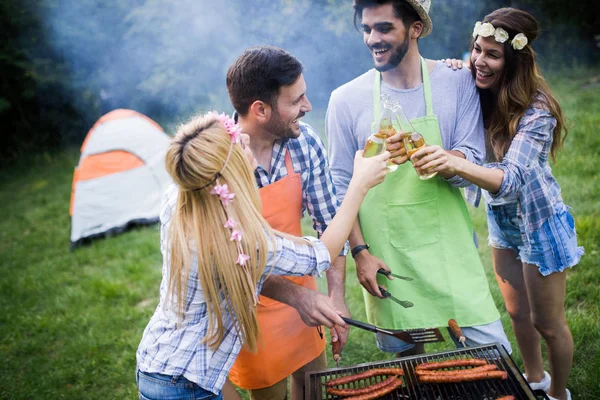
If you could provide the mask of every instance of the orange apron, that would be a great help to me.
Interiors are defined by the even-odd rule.
[[[258,389],[270,387],[288,376],[319,356],[325,349],[325,339],[319,336],[317,329],[306,326],[294,308],[263,296],[259,296],[260,303],[257,310],[262,339],[262,343],[256,354],[242,349],[229,374],[230,380],[238,386],[245,389]],[[286,148],[285,161],[287,176],[260,189],[263,216],[273,228],[292,235],[301,236],[302,194],[301,175],[294,172],[289,153]],[[284,277],[311,290],[317,290],[316,278],[311,276],[297,277]]]

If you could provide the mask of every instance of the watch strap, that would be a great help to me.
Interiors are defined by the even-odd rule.
[[[359,245],[356,246],[351,249],[351,254],[353,258],[355,258],[357,254],[364,250],[369,249],[370,247],[366,242],[365,244]]]

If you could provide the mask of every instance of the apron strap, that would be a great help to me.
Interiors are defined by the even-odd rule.
[[[284,162],[286,167],[286,171],[288,176],[295,174],[289,150],[284,144],[280,149],[280,153],[284,151]],[[275,182],[275,176],[277,175],[276,171],[275,166],[272,166],[274,172],[270,175],[269,180],[269,184],[271,184]]]
[[[424,88],[424,93],[426,105],[427,112],[427,116],[434,116],[432,104],[432,95],[429,75],[427,65],[423,57],[421,57],[422,75],[423,82]]]
[[[287,176],[291,176],[295,174],[295,172],[293,168],[291,157],[289,150],[287,148],[283,151],[285,151],[285,155],[284,158],[287,174]]]
[[[420,57],[421,61],[422,77],[424,88],[424,93],[426,105],[426,116],[434,116],[432,102],[432,96],[430,80],[427,65],[423,57]],[[381,102],[380,98],[381,88],[381,73],[376,70],[374,80],[373,94],[374,114],[374,121],[376,121],[381,112]]]

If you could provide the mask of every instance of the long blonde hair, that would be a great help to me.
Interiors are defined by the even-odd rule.
[[[166,158],[167,171],[179,187],[177,206],[171,222],[169,239],[170,249],[170,267],[168,285],[168,296],[181,318],[184,314],[190,270],[194,263],[193,256],[197,255],[198,279],[205,297],[209,322],[207,335],[202,341],[215,350],[224,337],[224,314],[230,314],[235,328],[243,343],[251,350],[256,350],[259,336],[258,320],[252,297],[256,292],[256,286],[265,267],[269,239],[274,240],[273,231],[261,214],[261,202],[252,171],[240,145],[234,144],[223,123],[213,115],[194,118],[180,127],[171,142]],[[227,220],[227,214],[239,223],[243,234],[241,245],[245,254],[251,256],[244,267],[237,264],[238,248],[235,242],[230,240],[230,231],[223,226]],[[218,196],[210,194],[212,182],[221,170],[219,180],[221,184],[227,184],[231,193],[236,193],[233,202],[227,206],[226,212]],[[230,151],[229,160],[225,163]]]
[[[505,70],[502,84],[497,97],[493,96],[489,90],[480,90],[480,96],[484,120],[488,129],[486,137],[486,143],[489,153],[493,154],[496,160],[501,161],[511,145],[512,140],[516,134],[519,122],[528,108],[534,105],[548,110],[556,120],[556,126],[553,132],[553,140],[550,153],[553,160],[563,144],[567,134],[565,119],[559,104],[542,75],[536,61],[535,53],[530,44],[539,36],[539,24],[532,15],[524,11],[508,7],[496,10],[486,16],[483,22],[489,22],[496,28],[500,27],[507,31],[511,39],[518,33],[524,33],[530,42],[521,50],[513,49],[508,39],[504,44]],[[477,69],[472,68],[473,78]],[[474,40],[470,49],[473,49]]]

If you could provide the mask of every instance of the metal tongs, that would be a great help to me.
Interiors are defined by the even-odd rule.
[[[381,268],[376,272],[382,275],[395,277],[396,278],[408,281],[410,281],[414,280],[413,278],[399,275],[391,272],[382,268]]]
[[[400,300],[394,296],[382,286],[378,286],[379,289],[383,296],[392,300],[398,304],[405,308],[410,308],[414,306],[414,303],[410,301],[406,300]]]

